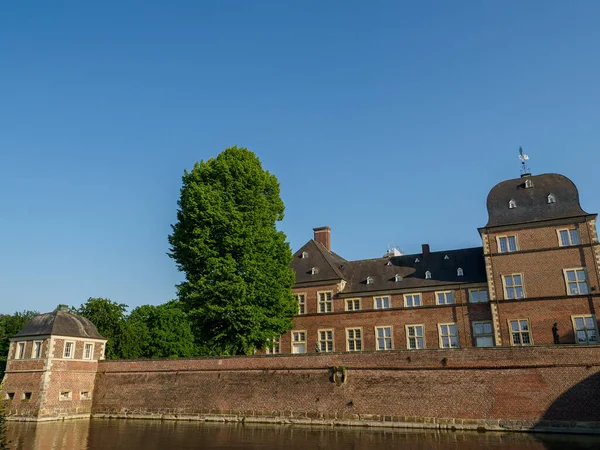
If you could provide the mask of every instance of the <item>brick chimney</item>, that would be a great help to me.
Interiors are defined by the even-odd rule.
[[[314,230],[314,240],[320,243],[329,251],[331,251],[330,238],[331,232],[331,228],[327,226],[312,229]]]
[[[422,255],[424,259],[430,255],[430,248],[429,244],[422,244]]]

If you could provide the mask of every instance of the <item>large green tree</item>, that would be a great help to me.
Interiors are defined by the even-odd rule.
[[[283,232],[277,230],[276,223],[283,219],[284,207],[276,177],[263,169],[260,161],[254,153],[244,148],[231,147],[214,158],[196,163],[191,172],[185,171],[178,205],[177,220],[169,237],[171,248],[169,255],[176,261],[178,268],[187,275],[185,281],[178,285],[179,299],[185,306],[194,324],[194,332],[199,342],[207,346],[213,354],[249,354],[256,348],[263,348],[268,341],[282,334],[292,326],[291,319],[298,308],[291,291],[294,281],[294,273],[289,267],[292,257],[291,250]]]
[[[118,303],[105,298],[95,298],[91,297],[74,312],[90,320],[97,328],[100,334],[108,340],[106,347],[105,356],[108,359],[117,359],[122,357],[122,347],[128,345],[128,342],[122,338],[124,324],[126,316],[127,305]]]
[[[0,314],[0,381],[2,380],[4,373],[10,343],[9,338],[13,336],[21,330],[23,326],[40,313],[36,311],[24,311],[22,312],[17,312],[11,315],[5,314]]]

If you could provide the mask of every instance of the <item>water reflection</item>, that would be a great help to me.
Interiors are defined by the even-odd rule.
[[[117,450],[121,449],[134,450],[182,450],[193,449],[214,450],[221,449],[244,450],[272,450],[284,448],[290,450],[316,449],[320,450],[423,449],[445,450],[454,449],[509,449],[513,450],[596,449],[600,448],[600,436],[548,435],[531,435],[516,433],[441,432],[418,430],[255,425],[133,420],[108,420],[97,419],[89,421],[85,420],[41,423],[9,423],[9,439],[13,440],[11,448],[21,450]]]

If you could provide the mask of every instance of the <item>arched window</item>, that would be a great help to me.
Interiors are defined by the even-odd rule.
[[[464,272],[462,268],[459,267],[457,270],[457,276],[462,277],[460,276],[464,276]]]
[[[311,270],[311,275],[314,275],[318,273],[318,269],[316,267],[312,267]]]
[[[366,281],[366,285],[367,283],[368,285],[373,284],[373,280],[374,281],[372,277],[368,276],[370,277],[367,277]]]
[[[425,276],[426,279],[431,279],[432,277],[432,275],[430,271],[426,271]]]
[[[509,209],[513,209],[517,207],[516,201],[513,199],[512,198],[509,202]]]
[[[304,259],[308,258],[308,254],[305,250],[303,253],[302,251],[302,256],[300,256]]]
[[[532,188],[533,186],[533,182],[529,179],[528,178],[525,182],[525,188]]]
[[[554,203],[556,202],[556,198],[554,194],[553,195],[552,193],[547,196],[547,203],[549,204]]]

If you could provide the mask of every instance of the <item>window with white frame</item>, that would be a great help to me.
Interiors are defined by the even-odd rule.
[[[346,311],[356,311],[361,309],[360,304],[360,299],[346,299],[345,303],[346,307]]]
[[[318,345],[321,352],[334,352],[334,333],[333,329],[327,329],[325,330],[318,330]]]
[[[16,354],[15,358],[18,359],[24,359],[25,355],[25,347],[26,343],[24,342],[18,342],[17,345],[16,350]]]
[[[267,346],[265,350],[266,354],[279,354],[280,352],[280,338],[273,338],[271,341],[269,346]]]
[[[362,343],[362,328],[347,328],[346,331],[347,351],[362,351],[363,346]]]
[[[64,350],[63,357],[66,358],[74,358],[75,342],[66,341],[64,346]]]
[[[94,345],[93,343],[85,343],[84,346],[84,359],[89,360],[91,360],[93,357]]]
[[[547,197],[547,203],[549,204],[556,203],[556,198],[554,194],[549,194]]]
[[[488,293],[487,289],[470,289],[469,292],[469,302],[472,303],[484,303],[488,302]]]
[[[444,291],[442,292],[436,292],[436,302],[439,306],[440,305],[454,304],[454,295],[452,291]]]
[[[308,253],[305,251],[301,253],[303,254],[301,255],[302,259],[304,259],[308,258]]]
[[[567,288],[567,295],[584,295],[589,293],[589,290],[587,282],[586,272],[584,268],[577,268],[573,269],[564,269],[564,275]]]
[[[424,331],[424,325],[406,325],[407,347],[409,349],[421,349],[425,348]]]
[[[368,278],[367,276],[366,283],[366,284],[370,285],[373,284],[374,280],[373,278],[369,276]]]
[[[431,279],[432,277],[432,273],[430,271],[426,271],[425,274],[425,278],[427,279]]]
[[[491,321],[477,321],[473,323],[473,334],[476,347],[493,347],[494,343],[493,326]]]
[[[302,293],[303,294],[296,294],[296,298],[298,303],[298,314],[301,315],[306,314],[306,294]]]
[[[292,337],[292,347],[291,349],[293,354],[306,353],[306,331],[292,331],[291,335]]]
[[[503,276],[505,295],[505,299],[520,299],[525,297],[524,291],[523,278],[521,274],[513,274],[509,275],[505,275]]]
[[[59,395],[59,400],[63,401],[66,400],[71,400],[72,398],[72,392],[70,391],[61,391]]]
[[[80,391],[80,399],[83,400],[89,400],[91,399],[91,395],[90,391]]]
[[[414,294],[406,294],[404,295],[404,299],[405,307],[412,307],[421,306],[421,295],[420,293],[416,293]]]
[[[532,341],[530,332],[530,328],[528,319],[520,319],[516,320],[510,320],[509,323],[511,335],[511,344],[514,346],[520,346],[531,345]]]
[[[374,300],[374,309],[387,309],[391,307],[390,298],[389,296],[384,296],[380,297],[375,297]]]
[[[395,283],[396,282],[398,282],[402,281],[402,277],[398,274],[396,274],[394,278]]]
[[[573,316],[572,318],[575,336],[576,343],[581,344],[594,344],[598,343],[598,334],[597,323],[595,315],[583,315],[581,316]]]
[[[561,229],[557,230],[559,238],[559,246],[569,246],[580,245],[581,243],[580,235],[578,229]]]
[[[464,271],[461,267],[457,268],[457,276],[460,277],[464,276]]]
[[[392,350],[392,326],[384,326],[375,328],[376,340],[376,350]]]
[[[34,341],[32,351],[32,358],[37,359],[41,358],[42,348],[42,341]]]
[[[517,204],[515,200],[513,199],[512,198],[509,202],[509,209],[513,209],[517,207]]]
[[[498,244],[498,250],[500,253],[513,252],[518,250],[517,243],[517,239],[515,235],[509,236],[500,236],[497,238]]]
[[[440,348],[458,348],[459,346],[458,334],[457,327],[456,323],[443,323],[438,325],[440,344]]]
[[[333,310],[332,293],[333,292],[330,291],[326,292],[320,292],[318,293],[319,301],[319,312],[322,313],[332,312]]]

